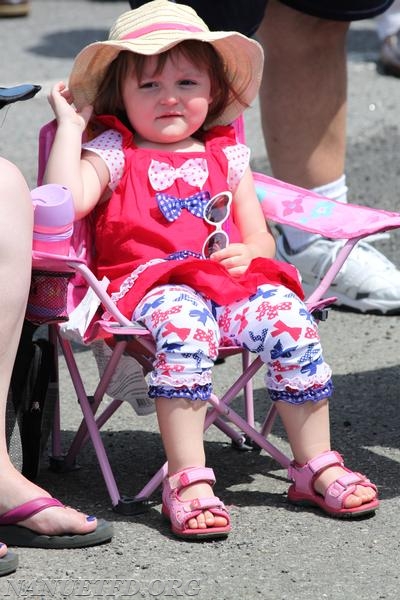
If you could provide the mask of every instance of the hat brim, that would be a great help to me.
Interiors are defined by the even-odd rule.
[[[147,56],[160,54],[186,40],[197,40],[212,44],[223,60],[227,74],[236,93],[249,106],[254,100],[257,94],[261,80],[263,63],[263,51],[258,43],[237,32],[211,31],[190,32],[186,31],[171,31],[161,30],[152,32],[138,39],[110,40],[90,44],[81,51],[75,59],[69,80],[69,87],[73,97],[76,108],[80,111],[84,106],[93,104],[97,94],[99,86],[104,77],[108,67],[121,51],[128,51]],[[244,111],[244,105],[232,96],[230,101],[222,114],[207,126],[230,124]]]

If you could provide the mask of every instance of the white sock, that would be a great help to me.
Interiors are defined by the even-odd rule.
[[[375,18],[376,32],[381,43],[386,37],[397,34],[400,30],[400,0],[395,0],[395,2],[382,14]]]
[[[293,252],[297,252],[321,237],[318,235],[300,230],[291,226],[284,225],[280,227],[282,230],[288,245]],[[328,198],[336,200],[340,202],[347,203],[347,193],[348,189],[346,185],[346,177],[344,173],[340,178],[334,181],[312,189],[313,191],[322,195]]]

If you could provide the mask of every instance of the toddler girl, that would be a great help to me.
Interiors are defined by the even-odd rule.
[[[155,0],[122,15],[112,28],[108,41],[93,43],[82,50],[75,60],[68,87],[60,81],[48,97],[59,124],[45,174],[46,183],[59,183],[72,189],[77,219],[94,210],[97,276],[108,276],[114,300],[125,315],[144,324],[155,338],[156,352],[148,393],[155,398],[158,421],[168,463],[168,475],[163,484],[163,512],[170,520],[173,533],[184,538],[227,536],[231,520],[224,504],[211,492],[215,473],[204,465],[203,426],[211,385],[211,372],[220,344],[240,345],[261,356],[266,365],[266,385],[284,423],[294,456],[289,474],[293,482],[288,492],[291,502],[314,504],[332,516],[356,516],[374,511],[378,505],[376,489],[364,476],[346,469],[339,454],[330,450],[328,399],[332,392],[331,371],[323,359],[316,325],[303,302],[303,294],[296,270],[290,265],[274,261],[275,242],[260,209],[249,165],[249,148],[236,142],[231,124],[256,97],[263,67],[263,53],[258,43],[234,32],[211,32],[191,8],[163,0]],[[102,125],[102,133],[81,147],[81,138],[90,120]]]

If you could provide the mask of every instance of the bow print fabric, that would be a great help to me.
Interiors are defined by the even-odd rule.
[[[208,177],[208,170],[206,158],[191,158],[184,162],[182,166],[176,169],[167,163],[162,162],[152,159],[149,167],[148,174],[150,182],[154,190],[158,191],[162,191],[169,188],[173,184],[176,179],[181,178],[187,183],[193,186],[201,189]]]
[[[203,219],[205,205],[210,201],[210,193],[206,191],[203,192],[199,192],[187,198],[178,198],[172,195],[160,193],[157,193],[155,197],[159,208],[162,213],[169,222],[175,221],[180,215],[184,207],[194,215]]]

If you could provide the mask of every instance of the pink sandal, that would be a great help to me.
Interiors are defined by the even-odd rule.
[[[179,494],[182,489],[194,483],[205,482],[211,485],[215,484],[215,476],[212,468],[200,467],[192,467],[183,470],[165,479],[163,483],[162,504],[162,513],[171,521],[171,530],[176,536],[188,539],[210,539],[226,537],[231,530],[230,519],[229,515],[223,503],[215,496],[207,498],[198,498],[191,500],[181,500]],[[212,527],[192,529],[186,526],[189,519],[195,518],[205,510],[207,510],[217,516],[221,516],[227,519],[227,525],[223,527]]]
[[[377,497],[370,501],[354,508],[344,508],[344,500],[355,491],[357,485],[369,487],[376,491],[378,489],[364,475],[350,470],[344,466],[343,459],[340,454],[334,451],[327,451],[312,459],[302,467],[293,462],[289,465],[288,476],[293,482],[288,491],[288,500],[295,504],[317,506],[330,516],[342,518],[348,518],[362,516],[375,511],[379,505]],[[325,497],[314,491],[314,481],[323,471],[333,466],[341,466],[347,473],[330,484],[325,493]]]

